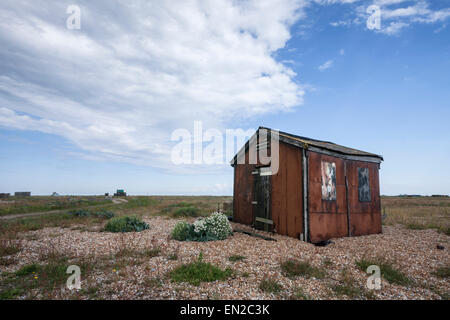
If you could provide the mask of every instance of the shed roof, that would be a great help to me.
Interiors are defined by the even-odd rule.
[[[346,156],[353,159],[365,161],[373,159],[376,162],[380,162],[384,160],[382,156],[377,154],[367,152],[352,148],[347,147],[340,145],[327,141],[323,141],[300,136],[280,131],[278,131],[279,135],[279,140],[286,143],[302,148],[320,152],[321,151],[339,155]],[[275,130],[265,127],[260,126],[255,133],[255,136],[262,128],[271,132],[275,131]],[[238,153],[244,151],[241,149],[235,156],[231,162],[231,165],[235,163]],[[251,137],[247,142],[243,148],[247,149]]]

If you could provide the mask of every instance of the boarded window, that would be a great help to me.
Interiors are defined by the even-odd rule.
[[[362,202],[370,202],[371,200],[370,190],[369,179],[369,169],[367,168],[358,168],[358,193],[359,201]]]
[[[323,161],[321,164],[322,187],[322,199],[325,200],[336,200],[336,167],[335,163],[325,162]]]

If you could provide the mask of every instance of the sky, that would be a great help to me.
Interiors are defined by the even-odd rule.
[[[130,195],[232,195],[233,171],[224,152],[217,163],[175,164],[172,155],[180,141],[175,133],[180,131],[194,133],[195,123],[201,123],[203,130],[225,135],[227,129],[254,130],[261,126],[335,143],[383,155],[380,173],[381,193],[386,195],[407,194],[450,194],[450,171],[445,169],[450,153],[450,0],[370,0],[197,1],[14,1],[2,0],[0,7],[0,192],[30,191],[34,194],[101,194],[124,188]],[[379,25],[374,24],[376,12],[380,13]]]

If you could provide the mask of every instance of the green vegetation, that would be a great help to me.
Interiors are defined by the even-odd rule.
[[[450,277],[450,266],[444,266],[439,268],[433,272],[431,273],[434,275],[440,278],[446,278]]]
[[[277,294],[281,292],[283,288],[278,282],[272,279],[263,279],[260,283],[260,284],[259,288],[263,291],[265,292]]]
[[[300,300],[311,300],[311,297],[305,293],[301,287],[297,287],[294,291],[294,293],[291,298],[291,299]]]
[[[171,214],[171,215],[176,218],[183,217],[198,217],[200,212],[199,209],[192,207],[182,207],[177,209]]]
[[[188,239],[191,232],[191,225],[184,221],[178,221],[171,233],[172,238],[179,241],[186,241],[186,239]]]
[[[24,266],[13,274],[3,275],[0,284],[0,298],[5,299],[14,299],[19,296],[26,294],[30,294],[30,290],[35,289],[42,293],[47,293],[62,286],[65,282],[67,278],[66,270],[68,266],[67,259],[61,259],[59,260],[52,260],[47,264],[44,265],[32,264]]]
[[[96,210],[88,209],[79,209],[70,211],[69,210],[69,214],[79,217],[96,217],[106,219],[110,219],[114,217],[115,216],[114,212],[110,211],[106,209],[100,209]]]
[[[326,272],[319,268],[312,266],[309,262],[305,261],[288,260],[281,263],[281,269],[284,276],[289,277],[301,276],[309,278],[313,277],[318,279],[322,279],[326,276]]]
[[[146,207],[153,206],[157,204],[157,202],[156,200],[149,197],[134,197],[132,198],[128,197],[127,200],[128,202],[121,205],[122,206],[125,208],[129,209],[131,208]]]
[[[370,265],[376,265],[380,267],[381,274],[384,279],[390,283],[405,286],[413,285],[414,281],[395,268],[392,263],[380,257],[376,257],[371,259],[369,258],[363,258],[355,262],[356,266],[361,270],[365,272]]]
[[[116,217],[109,220],[105,227],[105,231],[112,232],[139,232],[144,230],[149,229],[149,225],[141,220],[135,216],[119,216],[121,217]]]
[[[340,277],[340,283],[331,286],[331,288],[336,295],[341,296],[346,296],[352,299],[363,298],[363,297],[372,299],[375,297],[371,293],[366,291],[363,287],[359,287],[348,269],[344,268],[341,272]]]
[[[207,241],[223,240],[229,237],[232,233],[232,228],[226,216],[220,213],[214,213],[208,217],[203,219],[197,220],[192,224],[182,221],[177,223],[171,233],[173,239],[181,241],[198,241],[202,242]]]
[[[21,251],[22,249],[21,243],[17,241],[9,239],[0,239],[0,257],[2,257],[12,255],[17,253]]]
[[[140,249],[128,248],[124,248],[118,251],[115,256],[118,257],[139,257],[152,258],[160,255],[161,251],[161,247],[155,247],[151,248]]]
[[[169,277],[176,282],[187,282],[193,285],[198,285],[202,282],[212,282],[218,280],[224,280],[231,276],[233,273],[232,269],[228,268],[223,270],[218,267],[208,263],[203,262],[203,257],[201,252],[198,259],[194,262],[188,264],[184,264],[179,266],[169,273]]]
[[[245,256],[237,255],[233,255],[228,258],[230,260],[228,261],[235,262],[241,261],[246,259],[246,257]]]
[[[42,212],[56,210],[62,210],[83,207],[111,204],[111,200],[96,196],[86,197],[81,198],[77,197],[60,197],[56,198],[52,197],[32,196],[34,197],[21,198],[11,197],[8,203],[0,205],[0,215],[6,215],[36,212]]]

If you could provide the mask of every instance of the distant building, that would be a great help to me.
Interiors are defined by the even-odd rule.
[[[15,197],[27,197],[31,196],[31,192],[15,192]]]
[[[116,193],[114,193],[114,196],[126,196],[126,192],[122,189],[117,189]]]
[[[0,199],[5,199],[10,197],[10,193],[0,193]]]

